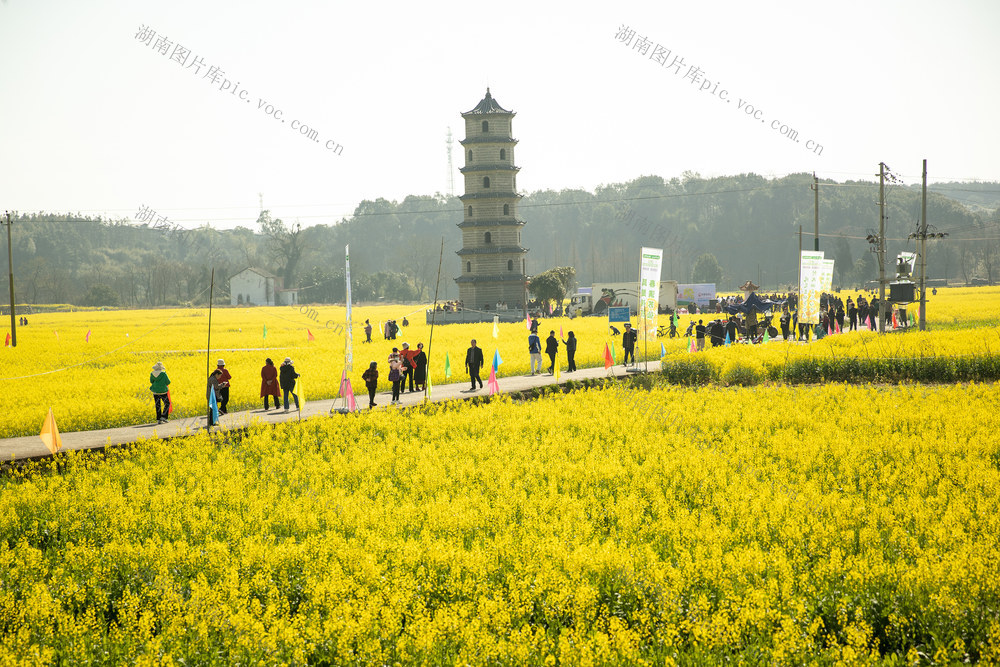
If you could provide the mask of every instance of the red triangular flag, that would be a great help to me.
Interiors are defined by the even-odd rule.
[[[489,394],[491,395],[495,394],[499,392],[499,388],[498,381],[496,375],[496,371],[495,367],[491,367],[490,375],[488,381]]]
[[[307,332],[308,340],[311,341],[315,340],[315,338],[314,336],[308,328],[307,327]]]
[[[168,408],[167,415],[172,414],[174,407],[170,391],[168,388],[167,397],[168,404]]]
[[[896,319],[896,314],[894,311],[892,314],[892,324],[894,329],[898,327],[897,318]]]
[[[839,320],[835,320],[836,328],[836,333],[839,334],[842,332],[839,324]]]
[[[9,347],[10,345],[11,338],[11,334],[8,332],[6,336],[5,345],[5,347]]]
[[[346,396],[348,409],[352,411],[352,412],[357,410],[355,396],[354,396],[350,380],[348,377],[345,381],[346,389]]]
[[[604,363],[605,369],[610,369],[613,365],[612,356],[608,347],[607,342],[605,346],[604,359]]]

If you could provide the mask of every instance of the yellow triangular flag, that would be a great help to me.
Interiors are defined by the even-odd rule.
[[[560,377],[560,363],[557,355],[553,364],[554,366],[554,378],[558,381]]]
[[[39,437],[46,445],[53,455],[62,448],[62,444],[61,439],[51,407],[43,423]]]

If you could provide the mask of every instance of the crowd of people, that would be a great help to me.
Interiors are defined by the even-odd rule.
[[[443,304],[439,304],[435,307],[437,312],[458,312],[464,310],[464,303],[460,300],[450,300]]]
[[[762,314],[751,308],[745,313],[734,313],[708,321],[704,319],[691,320],[684,335],[694,338],[696,350],[704,350],[707,340],[713,347],[738,342],[760,343],[767,339],[805,340],[811,335],[818,339],[830,334],[861,329],[878,330],[879,304],[877,296],[861,294],[842,300],[839,295],[823,293],[820,298],[820,322],[814,325],[798,322],[797,295],[793,294],[772,294],[765,297],[774,307]],[[428,358],[419,342],[414,350],[404,341],[402,348],[394,347],[388,357],[388,379],[391,384],[391,404],[399,405],[401,392],[426,391]],[[564,341],[551,330],[543,345],[538,332],[541,321],[539,312],[530,322],[530,331],[527,342],[531,376],[542,374],[542,353],[549,358],[548,374],[554,374],[556,359],[561,341],[567,355],[567,373],[576,371],[575,357],[578,341],[572,330]],[[295,388],[298,375],[290,358],[286,357],[278,368],[269,357],[261,369],[260,397],[264,399],[264,411],[269,411],[272,398],[277,411],[282,392],[284,411],[289,413],[291,396],[297,411],[300,407]],[[208,377],[206,397],[210,405],[214,402],[218,416],[227,414],[232,377],[223,359],[218,359],[217,366]],[[158,361],[151,370],[149,388],[153,396],[157,423],[167,423],[171,409],[169,390],[170,381],[163,363]],[[465,358],[465,368],[470,377],[471,392],[484,387],[480,374],[485,362],[482,350],[472,339]],[[639,333],[625,322],[623,333],[611,325],[612,335],[622,335],[623,364],[635,363],[635,348]],[[372,361],[362,376],[369,395],[369,408],[376,407],[375,397],[379,374],[377,361]],[[742,296],[721,298],[716,305],[717,314],[745,303]],[[905,308],[894,304],[892,326],[908,327]],[[394,319],[383,324],[384,340],[395,340],[401,328]],[[369,320],[365,320],[366,343],[371,343],[372,326]],[[209,408],[208,427],[216,424],[215,411]],[[444,308],[461,309],[461,301],[445,304]],[[781,309],[777,327],[772,323],[778,304]],[[676,329],[671,319],[671,335],[675,335]],[[401,326],[408,326],[408,321],[404,315]]]
[[[712,346],[725,345],[726,341],[760,343],[767,339],[799,340],[820,339],[831,334],[862,329],[879,330],[879,299],[873,294],[859,294],[854,298],[848,296],[846,301],[836,294],[820,294],[819,322],[815,324],[800,323],[798,319],[797,294],[783,295],[773,294],[765,298],[769,301],[780,303],[779,329],[772,324],[773,314],[777,314],[777,308],[762,315],[751,309],[745,314],[737,313],[707,321],[703,319],[691,320],[685,335],[695,337],[696,349],[703,350],[707,340]],[[905,328],[909,325],[905,306],[891,303],[887,309],[885,326],[896,328]],[[720,313],[743,304],[742,296],[733,296],[719,300],[716,311]]]
[[[275,367],[272,359],[267,358],[260,372],[261,381],[260,397],[264,399],[264,411],[270,410],[270,399],[273,399],[275,411],[279,409],[279,388],[283,393],[284,412],[288,413],[290,408],[289,395],[293,400],[297,411],[300,407],[298,396],[295,392],[296,380],[299,376],[294,367],[291,358],[286,357],[280,367]],[[206,399],[208,404],[207,427],[216,426],[218,417],[227,414],[230,395],[230,384],[232,377],[223,359],[218,359],[216,368],[210,372],[207,380]],[[157,424],[167,423],[172,409],[169,387],[171,383],[163,362],[157,361],[152,368],[149,379],[150,384],[149,389],[153,396]]]

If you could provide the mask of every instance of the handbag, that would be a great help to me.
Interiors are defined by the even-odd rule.
[[[390,370],[388,376],[388,380],[392,382],[398,381],[400,378],[400,371],[395,368]]]

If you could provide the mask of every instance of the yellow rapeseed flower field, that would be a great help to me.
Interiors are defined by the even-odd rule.
[[[0,438],[36,433],[49,407],[53,407],[60,429],[72,431],[151,423],[155,416],[148,383],[150,368],[159,360],[166,364],[177,419],[204,414],[206,376],[218,358],[224,359],[232,376],[230,410],[259,407],[260,369],[268,356],[278,365],[287,356],[292,358],[309,399],[335,398],[344,366],[345,308],[329,306],[221,307],[213,309],[211,349],[208,353],[208,309],[62,312],[31,315],[29,326],[18,329],[18,347],[0,349]],[[1000,288],[951,288],[931,297],[928,316],[933,332],[881,337],[865,332],[830,337],[807,345],[774,342],[765,346],[734,346],[709,350],[704,356],[724,374],[736,365],[768,377],[768,370],[798,358],[944,356],[994,353],[1000,349]],[[465,352],[474,337],[490,362],[496,350],[503,361],[498,377],[528,374],[527,330],[523,322],[499,324],[499,338],[493,338],[493,323],[437,325],[430,351],[430,372],[432,385],[463,381]],[[364,391],[360,375],[372,360],[379,363],[382,390],[388,389],[386,360],[394,344],[431,345],[430,328],[425,322],[424,306],[362,306],[353,309],[354,368],[350,375],[355,392]],[[574,332],[580,342],[576,360],[580,368],[602,365],[605,344],[621,359],[621,337],[610,337],[606,318],[548,318],[541,321],[540,338]],[[649,345],[648,359],[660,359],[660,343],[664,344],[667,362],[687,355],[687,338],[663,339]],[[379,323],[394,317],[399,323],[408,314],[410,322],[395,341],[385,341],[378,331]],[[372,344],[364,344],[363,324],[367,317],[374,328]],[[683,333],[689,320],[714,316],[681,315],[678,329]],[[445,377],[445,356],[451,363],[451,377]],[[646,353],[641,345],[636,354],[641,360]]]
[[[1000,661],[1000,457],[994,423],[1000,400],[994,385],[824,386],[736,388],[610,387],[518,403],[502,397],[484,405],[453,403],[307,420],[282,426],[143,443],[103,455],[71,453],[0,476],[0,664],[660,664],[914,664]]]
[[[18,347],[0,349],[0,385],[3,389],[0,438],[36,433],[49,407],[53,408],[62,431],[90,430],[153,422],[156,414],[149,389],[149,373],[155,361],[163,361],[169,378],[176,418],[204,415],[207,374],[223,358],[232,376],[230,411],[260,407],[260,370],[268,356],[279,366],[285,357],[291,357],[309,399],[336,398],[345,359],[345,307],[305,306],[299,307],[223,307],[212,309],[211,352],[208,348],[208,309],[92,311],[32,314],[27,327],[18,328]],[[464,359],[471,339],[476,338],[489,363],[497,350],[502,360],[498,377],[529,373],[525,322],[499,324],[499,338],[493,338],[493,323],[435,325],[430,363],[432,386],[465,380]],[[353,371],[349,374],[356,394],[365,392],[361,375],[372,360],[380,365],[380,390],[389,389],[387,359],[393,346],[431,344],[430,327],[425,321],[423,306],[377,306],[353,308]],[[606,318],[554,318],[541,320],[540,337],[573,331],[580,341],[576,361],[579,367],[602,365],[604,344],[612,344],[621,359],[620,340],[610,337]],[[411,323],[391,342],[377,332],[380,323],[392,318],[401,323],[405,314]],[[367,317],[373,325],[372,344],[365,344],[364,322]],[[650,345],[650,359],[659,359],[659,345]],[[445,355],[451,365],[451,377],[445,378]]]

